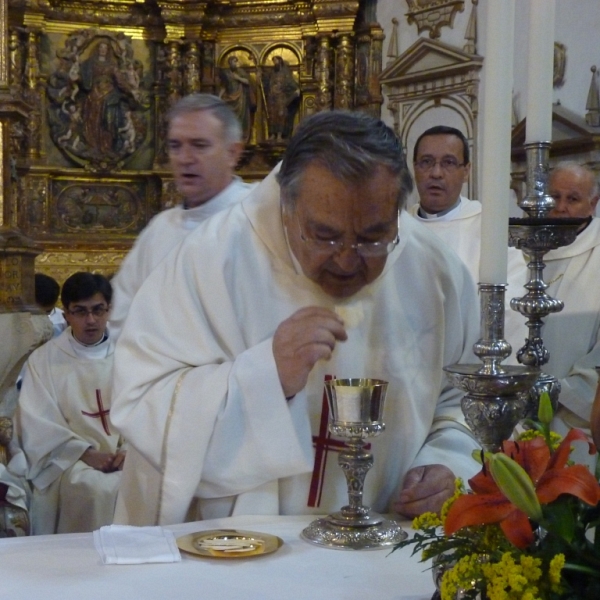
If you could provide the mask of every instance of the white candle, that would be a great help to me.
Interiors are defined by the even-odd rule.
[[[529,17],[530,21],[529,27],[528,68],[526,128],[526,142],[550,142],[552,130],[553,65],[554,55],[555,11],[555,0],[529,0],[530,4]]]
[[[514,23],[515,5],[514,0],[501,0],[487,3],[485,59],[485,84],[482,114],[483,124],[483,146],[481,176],[482,225],[480,267],[479,278],[481,283],[504,284],[507,279],[508,223],[510,192],[510,162],[514,40]]]

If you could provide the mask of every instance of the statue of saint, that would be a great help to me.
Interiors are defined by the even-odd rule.
[[[83,130],[84,138],[88,145],[101,153],[118,152],[117,142],[120,138],[120,128],[125,123],[128,106],[130,99],[135,102],[134,92],[135,86],[131,84],[126,72],[119,69],[115,55],[107,42],[101,40],[92,52],[89,58],[81,63],[80,72],[80,87],[85,96],[82,102]]]
[[[271,71],[262,78],[266,97],[269,139],[279,141],[290,137],[293,131],[294,119],[300,105],[300,87],[287,63],[279,56],[273,56],[272,61],[274,65]]]
[[[65,43],[65,48],[57,50],[58,68],[49,75],[47,89],[49,102],[48,115],[51,136],[55,144],[76,162],[109,165],[113,165],[135,152],[145,137],[147,120],[143,113],[149,107],[143,87],[143,66],[140,60],[134,60],[130,39],[121,34],[96,35],[91,29],[71,34]]]
[[[219,94],[220,98],[227,103],[238,117],[241,123],[243,131],[243,140],[247,143],[250,139],[253,121],[253,116],[256,109],[256,103],[255,94],[249,76],[244,69],[240,68],[237,56],[230,56],[228,60],[229,69],[220,69],[220,77],[222,87]]]

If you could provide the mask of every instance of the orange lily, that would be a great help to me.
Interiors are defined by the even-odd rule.
[[[526,472],[531,479],[540,504],[548,504],[555,500],[562,494],[569,494],[577,497],[587,504],[594,506],[600,502],[600,485],[584,465],[567,466],[572,441],[589,439],[582,431],[573,429],[565,437],[558,448],[552,453],[543,438],[536,438],[521,442],[504,442],[502,451],[518,463]],[[480,472],[468,482],[474,493],[461,496],[452,504],[444,524],[446,534],[450,535],[465,526],[498,523],[508,540],[517,547],[523,549],[528,547],[535,539],[528,515],[513,503],[508,500],[492,477],[486,465]],[[589,444],[590,454],[595,452],[594,444]]]

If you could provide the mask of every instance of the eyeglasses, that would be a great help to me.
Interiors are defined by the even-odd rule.
[[[303,231],[297,216],[296,217],[301,240],[310,247],[312,252],[328,255],[340,254],[344,249],[349,248],[355,251],[363,258],[381,257],[390,254],[400,241],[399,233],[400,225],[400,214],[398,211],[397,226],[397,233],[393,241],[389,242],[361,242],[348,245],[344,241],[323,240],[307,237]]]
[[[434,157],[426,156],[414,162],[414,167],[420,171],[428,171],[434,169],[436,164],[439,164],[441,169],[446,172],[452,172],[461,167],[466,165],[466,163],[459,163],[457,159],[452,157],[445,157],[437,161]]]
[[[77,318],[86,318],[90,314],[97,318],[103,317],[110,309],[106,306],[102,305],[98,305],[88,309],[81,307],[76,308],[73,310],[66,311],[71,315]]]

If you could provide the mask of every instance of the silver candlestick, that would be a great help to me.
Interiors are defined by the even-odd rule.
[[[528,417],[536,416],[540,393],[547,391],[556,411],[560,389],[560,384],[556,378],[543,372],[542,367],[549,361],[549,353],[544,345],[541,334],[543,319],[550,314],[560,312],[564,306],[562,302],[549,296],[546,292],[548,286],[543,279],[544,262],[543,257],[549,251],[572,243],[575,239],[579,228],[586,219],[547,218],[554,205],[554,200],[548,193],[549,153],[551,143],[545,142],[525,144],[527,161],[526,182],[526,195],[519,203],[520,208],[528,214],[527,218],[509,218],[509,244],[523,251],[528,257],[529,280],[524,286],[527,290],[527,294],[520,298],[513,298],[510,304],[512,309],[520,313],[527,319],[528,335],[524,345],[516,354],[519,363],[537,370],[538,376],[529,396]]]
[[[485,284],[479,283],[481,312],[480,331],[482,336],[474,346],[473,351],[484,364],[455,364],[444,368],[452,385],[466,392],[461,402],[461,407],[467,423],[482,446],[485,450],[494,452],[500,449],[502,441],[508,439],[519,420],[524,417],[528,402],[528,391],[537,377],[537,372],[526,367],[512,366],[503,366],[500,362],[510,355],[511,347],[504,339],[504,304],[506,284]]]
[[[314,521],[301,533],[303,539],[323,547],[339,549],[375,549],[394,546],[408,535],[402,529],[399,524],[374,513],[362,504],[364,481],[367,473],[373,464],[373,455],[365,449],[364,439],[377,436],[386,429],[382,418],[385,397],[388,383],[378,379],[337,379],[325,382],[331,418],[329,429],[332,434],[346,439],[347,448],[339,453],[338,462],[346,477],[349,503],[339,511]]]

